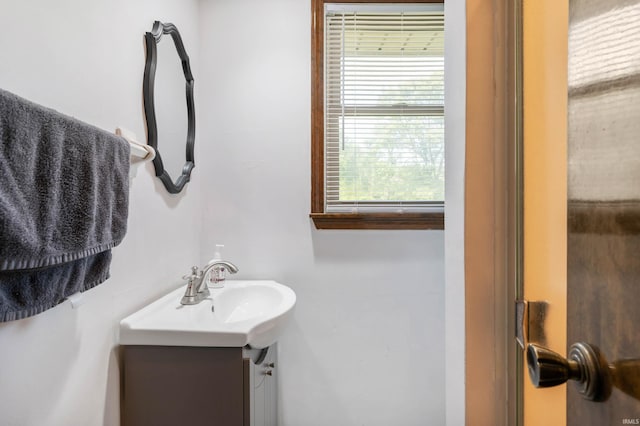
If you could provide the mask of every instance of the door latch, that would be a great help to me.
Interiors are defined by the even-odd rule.
[[[523,350],[530,344],[534,344],[544,346],[547,344],[544,325],[547,314],[549,304],[545,301],[538,301],[516,300],[515,312],[516,330],[516,339]]]

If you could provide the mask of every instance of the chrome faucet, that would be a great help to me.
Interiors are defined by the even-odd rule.
[[[192,273],[182,277],[188,282],[185,294],[182,298],[180,303],[184,305],[193,305],[198,303],[210,296],[210,292],[206,283],[206,279],[209,273],[214,273],[214,288],[221,288],[224,286],[225,274],[228,271],[233,274],[238,272],[238,268],[230,262],[221,260],[216,260],[207,264],[200,272],[197,266],[192,266]]]

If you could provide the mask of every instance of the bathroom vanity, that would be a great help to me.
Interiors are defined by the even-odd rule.
[[[122,346],[123,373],[122,394],[122,422],[124,426],[143,425],[170,425],[275,426],[277,422],[277,348],[275,343],[266,349],[215,347]]]
[[[237,281],[227,280],[224,288],[211,288],[211,294],[196,304],[181,304],[186,287],[179,288],[120,321],[120,331],[122,379],[121,387],[122,425],[127,426],[187,426],[211,425],[230,426],[277,426],[277,342],[290,318],[296,301],[295,293],[288,287],[273,281]]]

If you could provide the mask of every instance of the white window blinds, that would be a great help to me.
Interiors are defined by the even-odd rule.
[[[324,127],[325,165],[325,212],[385,212],[442,210],[444,195],[444,20],[443,3],[391,5],[332,4],[325,7],[325,116]]]

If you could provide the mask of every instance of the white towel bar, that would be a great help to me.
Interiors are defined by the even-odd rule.
[[[78,292],[67,297],[67,300],[69,300],[73,309],[75,309],[82,305],[85,301],[84,298],[84,293]]]
[[[123,128],[119,127],[115,131],[116,135],[120,136],[124,138],[129,142],[131,150],[131,157],[132,157],[146,161],[154,160],[156,154],[154,148],[146,144],[139,143],[136,139],[135,134]]]

